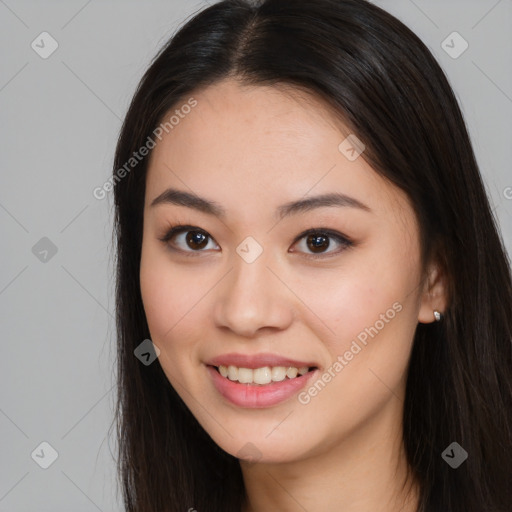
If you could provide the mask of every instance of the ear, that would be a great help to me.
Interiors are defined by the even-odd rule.
[[[435,321],[434,310],[436,310],[443,314],[445,313],[447,302],[447,286],[445,273],[438,263],[433,263],[429,266],[426,279],[425,279],[421,298],[420,309],[418,315],[418,321],[421,323],[431,323]]]

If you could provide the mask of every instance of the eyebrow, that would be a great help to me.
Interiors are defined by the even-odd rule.
[[[341,193],[329,193],[285,203],[277,208],[277,215],[279,219],[295,214],[307,212],[320,207],[348,207],[357,208],[365,211],[372,212],[368,206],[356,199]],[[171,204],[183,206],[197,210],[210,215],[216,216],[222,219],[226,218],[226,210],[219,204],[214,201],[206,199],[194,194],[172,188],[168,188],[154,199],[149,206],[153,207],[162,204]]]

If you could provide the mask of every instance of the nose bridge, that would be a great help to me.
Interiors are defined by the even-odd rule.
[[[236,298],[237,296],[249,298],[253,296],[255,300],[260,300],[263,295],[269,294],[274,285],[271,278],[274,277],[267,267],[270,263],[268,256],[268,250],[253,261],[245,259],[238,255],[233,257],[233,269],[231,277],[231,297]]]
[[[233,254],[232,270],[226,277],[218,295],[215,311],[216,321],[218,325],[226,326],[242,335],[250,335],[263,327],[273,327],[284,328],[292,317],[290,305],[283,286],[273,273],[266,267],[273,265],[269,260],[270,252],[264,251],[254,259],[244,257],[244,253]]]

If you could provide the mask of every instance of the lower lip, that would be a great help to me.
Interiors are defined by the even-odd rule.
[[[253,408],[263,408],[278,404],[284,401],[292,396],[305,386],[311,377],[319,371],[317,369],[309,372],[302,376],[277,382],[272,382],[265,385],[249,384],[245,384],[229,380],[227,377],[223,377],[212,365],[207,367],[217,391],[224,397],[232,403],[240,407]]]

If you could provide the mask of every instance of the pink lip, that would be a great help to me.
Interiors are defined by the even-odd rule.
[[[212,366],[207,366],[207,369],[218,392],[224,397],[236,406],[248,408],[263,408],[272,406],[284,401],[292,396],[305,386],[312,377],[318,373],[318,369],[292,379],[286,379],[283,381],[270,383],[265,385],[249,384],[245,384],[230,380],[226,377],[224,377]],[[287,366],[285,365],[277,364],[273,366]]]
[[[227,366],[231,365],[239,367],[253,369],[267,366],[272,367],[280,366],[301,368],[302,367],[318,367],[317,363],[300,361],[282,357],[275,354],[268,353],[264,353],[252,355],[248,355],[235,353],[229,353],[214,358],[206,362],[207,365],[214,366]]]

